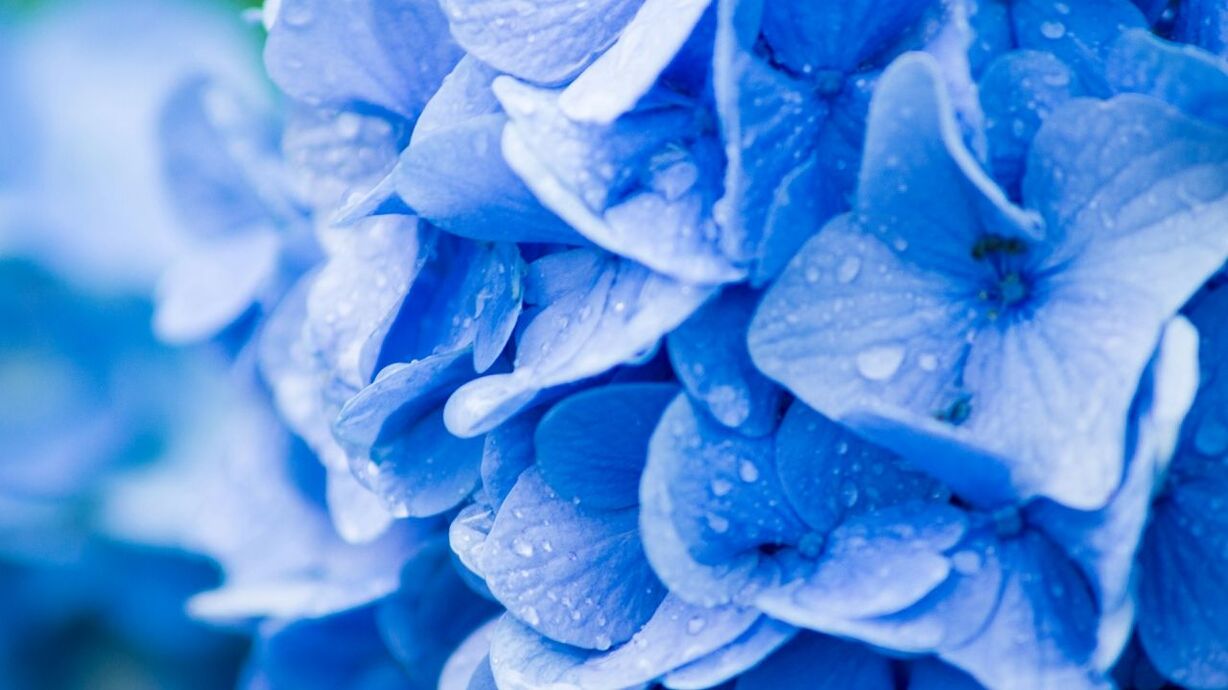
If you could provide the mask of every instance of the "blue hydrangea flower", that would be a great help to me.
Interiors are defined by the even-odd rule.
[[[1214,231],[1228,211],[1223,172],[1228,136],[1219,129],[1194,121],[1149,98],[1127,95],[1102,103],[1077,100],[1046,120],[1031,147],[1023,188],[1024,209],[1012,205],[963,148],[932,60],[909,55],[884,74],[871,111],[866,153],[854,213],[837,218],[803,249],[766,297],[749,331],[751,354],[761,369],[815,408],[921,464],[973,501],[991,504],[1014,494],[1047,496],[1076,508],[1101,506],[1120,482],[1128,407],[1162,325],[1228,257],[1228,237]]]

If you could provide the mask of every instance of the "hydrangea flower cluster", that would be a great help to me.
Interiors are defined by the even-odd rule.
[[[267,72],[286,97],[278,110],[201,78],[170,97],[161,124],[170,190],[204,246],[163,277],[155,325],[167,340],[220,339],[268,392],[271,405],[237,409],[225,461],[197,480],[199,503],[179,530],[185,543],[224,564],[225,585],[193,599],[193,612],[211,620],[260,622],[249,688],[699,688],[1030,689],[1228,687],[1228,399],[1228,296],[1218,276],[1228,251],[1228,8],[1214,1],[1044,0],[282,0],[264,5]]]

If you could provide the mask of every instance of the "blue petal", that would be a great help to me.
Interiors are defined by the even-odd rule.
[[[1017,198],[1031,141],[1043,121],[1056,106],[1082,94],[1082,87],[1070,69],[1051,53],[1028,50],[1008,52],[989,65],[979,83],[981,103],[985,113],[991,170],[999,183]]]
[[[416,687],[434,688],[438,685],[443,667],[453,649],[468,637],[472,631],[496,613],[496,606],[471,592],[454,570],[447,544],[440,539],[425,546],[407,561],[402,571],[401,586],[395,593],[377,604],[376,619],[382,637]]]
[[[776,59],[796,73],[809,74],[829,70],[846,75],[873,59],[898,40],[907,28],[920,19],[934,1],[930,0],[890,0],[874,3],[812,3],[805,0],[795,0],[791,2],[768,2],[764,4],[762,34]]]
[[[756,611],[731,607],[705,608],[686,604],[672,596],[667,596],[653,616],[629,642],[606,652],[595,653],[550,642],[506,615],[495,632],[491,652],[492,668],[500,688],[507,690],[535,690],[545,687],[591,690],[620,690],[646,683],[684,665],[713,653],[736,640],[762,618]]]
[[[478,674],[489,674],[489,657],[490,639],[498,623],[499,618],[494,618],[475,630],[457,646],[445,664],[440,676],[437,690],[468,690],[471,680]]]
[[[500,139],[507,120],[490,87],[497,73],[470,57],[461,60],[426,106],[394,174],[397,192],[416,213],[449,232],[476,239],[489,240],[583,243],[582,239],[552,213],[544,209],[520,179],[508,167],[502,156]]]
[[[584,4],[562,0],[531,0],[525,3],[516,3],[505,0],[444,0],[442,4],[450,23],[452,34],[465,51],[499,71],[531,81],[546,83],[564,82],[577,74],[612,44],[645,0],[595,0]]]
[[[468,311],[477,323],[474,339],[474,366],[478,373],[485,372],[494,364],[511,338],[522,309],[522,282],[525,266],[515,245],[509,242],[494,245],[485,255],[481,273],[472,275],[477,289],[471,289],[473,304]]]
[[[210,240],[171,265],[162,276],[157,286],[155,296],[157,305],[153,326],[158,337],[168,342],[179,344],[198,341],[214,336],[235,322],[263,299],[274,286],[283,246],[281,239],[269,229],[258,229],[237,235]]]
[[[751,317],[759,299],[759,293],[736,287],[730,287],[702,308],[669,335],[667,340],[671,362],[678,378],[692,398],[721,423],[751,436],[765,435],[774,429],[783,396],[782,391],[754,368],[746,348],[745,335]]]
[[[461,52],[448,35],[445,17],[434,0],[283,0],[265,46],[265,63],[271,77],[285,93],[314,106],[344,108],[356,105],[372,105],[413,120],[461,56]]]
[[[666,68],[682,48],[703,17],[712,0],[644,0],[643,4],[623,30],[616,43],[581,73],[560,95],[559,107],[570,118],[577,121],[608,124],[630,110],[653,86]]]
[[[378,362],[380,366],[395,362],[410,361],[472,347],[482,349],[474,355],[474,365],[490,365],[502,349],[518,318],[521,304],[521,267],[517,249],[509,244],[493,244],[474,242],[436,231],[422,233],[421,241],[423,245],[418,254],[421,263],[395,321],[383,343]]]
[[[1177,21],[1173,30],[1174,38],[1183,42],[1195,44],[1222,57],[1228,57],[1228,8],[1215,0],[1189,0],[1177,6]]]
[[[573,289],[562,290],[527,322],[518,342],[515,369],[511,374],[488,375],[463,386],[447,402],[447,423],[453,433],[468,437],[489,430],[519,411],[542,389],[591,377],[652,350],[661,337],[682,322],[712,294],[712,289],[683,285],[632,262],[614,258],[592,250],[573,250],[550,262],[571,276],[567,284]],[[526,286],[526,298],[540,287]]]
[[[717,283],[738,280],[746,274],[722,253],[718,228],[710,213],[718,192],[720,156],[716,140],[697,126],[698,110],[671,93],[660,94],[661,103],[650,102],[608,126],[571,122],[559,109],[557,93],[503,78],[495,81],[495,91],[511,119],[503,140],[503,152],[507,161],[546,206],[599,246],[637,261],[657,271],[692,283]]]
[[[969,676],[956,668],[933,659],[926,659],[911,663],[907,690],[984,690],[982,686]]]
[[[409,290],[419,266],[417,261],[420,249],[419,224],[414,218],[403,216],[388,216],[361,221],[336,238],[327,261],[318,271],[308,294],[305,332],[313,347],[313,354],[332,378],[355,390],[367,385],[374,376],[376,363],[385,338]]]
[[[892,109],[873,108],[860,201],[860,231],[849,231],[852,221],[835,222],[809,245],[765,300],[749,334],[752,355],[763,371],[784,382],[815,408],[849,424],[937,473],[968,501],[1006,499],[998,473],[1009,471],[1013,487],[1025,496],[1040,494],[1084,510],[1102,506],[1120,481],[1128,406],[1162,323],[1228,255],[1228,237],[1209,238],[1210,229],[1228,220],[1225,133],[1182,118],[1153,100],[1123,95],[1104,105],[1081,100],[1050,116],[1034,142],[1023,197],[1044,214],[1047,234],[1031,269],[1038,277],[1036,304],[1026,319],[1006,327],[977,324],[978,310],[967,296],[983,286],[985,266],[968,259],[967,251],[984,232],[1026,238],[1022,224],[1004,233],[1002,220],[1019,216],[981,176],[967,170],[963,189],[943,189],[967,200],[957,208],[926,208],[949,196],[919,183],[929,196],[900,193],[890,172],[893,154],[901,162],[926,149],[879,134],[878,118]],[[884,77],[878,93],[887,104],[897,88],[892,73],[925,82],[921,59],[901,60]],[[787,319],[815,324],[800,338]],[[933,172],[936,152],[914,168]],[[938,443],[946,456],[925,450],[925,440]],[[899,103],[895,123],[916,105]],[[918,216],[932,220],[914,225],[898,219]],[[899,124],[887,124],[886,134],[899,133]],[[1179,225],[1186,240],[1171,241]],[[1082,383],[1074,384],[1069,371],[1078,371]],[[978,450],[990,459],[974,461]]]
[[[449,525],[449,544],[458,561],[473,576],[465,578],[471,583],[480,585],[476,589],[484,595],[493,597],[485,586],[482,568],[482,556],[495,516],[495,509],[481,502],[476,502],[462,508]]]
[[[639,538],[635,509],[611,511],[591,510],[555,493],[535,470],[526,471],[501,506],[482,553],[480,567],[491,591],[517,618],[553,640],[583,648],[604,650],[627,641],[652,615],[666,593],[647,563]]]
[[[1070,3],[1058,3],[1047,0],[1016,0],[1010,7],[1016,41],[1020,47],[1052,53],[1074,71],[1088,92],[1102,95],[1107,91],[1103,71],[1104,57],[1112,43],[1122,31],[1133,28],[1147,28],[1146,22],[1140,11],[1128,0],[1086,0]]]
[[[442,403],[461,381],[467,380],[471,374],[465,351],[437,355],[408,364],[395,364],[384,369],[373,383],[350,400],[341,411],[334,426],[334,432],[347,451],[356,475],[383,499],[391,511],[400,515],[429,516],[448,510],[465,499],[478,482],[482,448],[481,439],[458,439],[444,429]]]
[[[863,646],[812,633],[802,633],[762,663],[739,678],[736,686],[737,690],[842,690],[854,688],[861,690],[893,690],[895,686],[894,673],[889,659]]]
[[[336,214],[338,223],[362,216],[359,210],[370,213],[386,205],[387,192],[380,184],[392,169],[408,137],[409,124],[378,114],[325,110],[301,106],[294,110],[286,125],[282,148],[295,188],[309,206],[326,216]]]
[[[814,159],[820,131],[824,127],[829,105],[815,96],[813,88],[778,71],[753,54],[750,47],[742,46],[736,37],[737,19],[731,13],[753,3],[721,2],[714,67],[714,87],[718,112],[726,146],[725,196],[717,203],[725,231],[723,238],[725,253],[739,261],[771,258],[753,274],[758,284],[773,276],[804,240],[810,237],[830,215],[842,209],[844,190],[821,178],[824,170]],[[851,171],[854,161],[845,161],[845,167]]]
[[[516,416],[488,432],[485,436],[481,468],[482,486],[487,500],[497,509],[514,486],[521,473],[535,462],[536,454],[534,436],[538,425],[546,409],[543,405]]]
[[[1133,425],[1134,447],[1125,478],[1109,503],[1101,510],[1088,512],[1073,510],[1042,499],[1027,508],[1028,521],[1046,533],[1082,568],[1094,589],[1101,611],[1111,611],[1119,607],[1128,595],[1137,550],[1143,531],[1152,497],[1172,455],[1178,432],[1192,402],[1197,384],[1197,335],[1185,319],[1177,318],[1168,326],[1136,396]]]
[[[1228,312],[1228,292],[1216,287],[1197,296],[1187,314],[1200,333],[1199,356],[1202,380],[1194,405],[1185,421],[1177,451],[1170,466],[1165,488],[1158,494],[1140,554],[1138,593],[1138,637],[1158,671],[1183,686],[1209,688],[1228,684],[1228,603],[1219,584],[1228,574],[1228,526],[1225,519],[1225,498],[1228,494],[1228,417],[1225,413],[1225,376],[1228,360],[1224,355],[1228,334],[1224,314]]]
[[[708,603],[713,596],[720,603],[748,596],[758,588],[775,584],[782,576],[776,559],[758,548],[764,545],[797,544],[806,529],[789,508],[775,471],[772,440],[741,437],[697,412],[685,396],[681,396],[665,411],[650,444],[648,461],[641,485],[642,517],[645,547],[652,564],[671,589],[685,599]]]
[[[757,665],[796,636],[798,630],[794,627],[767,617],[761,617],[753,626],[737,639],[711,654],[691,662],[671,672],[662,679],[662,684],[671,690],[701,690],[714,687],[739,675]]]
[[[236,95],[203,77],[189,80],[177,88],[169,97],[159,118],[158,135],[161,145],[163,175],[170,200],[178,209],[183,222],[200,236],[228,235],[235,231],[276,224],[281,219],[277,213],[291,210],[286,190],[276,184],[281,176],[270,174],[277,151],[279,132],[263,113],[255,113]]]
[[[576,394],[555,405],[542,419],[535,436],[536,455],[542,477],[550,487],[564,499],[590,510],[616,510],[638,506],[640,477],[646,460],[649,440],[666,405],[677,396],[676,385],[645,383],[602,386]]]
[[[761,592],[755,599],[756,605],[770,615],[792,624],[827,631],[834,621],[880,616],[899,612],[918,602],[946,581],[952,567],[944,553],[960,541],[968,525],[959,511],[949,506],[917,502],[883,509],[874,513],[850,518],[828,534],[816,569],[801,580]]]
[[[939,656],[967,672],[987,687],[997,690],[1029,690],[1046,687],[1107,689],[1111,685],[1090,666],[1097,641],[1097,612],[1093,595],[1082,576],[1062,553],[1042,536],[1033,532],[1026,532],[1017,538],[1002,541],[999,548],[1005,577],[998,604],[985,626],[971,642],[955,649],[943,651]]]
[[[409,680],[383,643],[376,624],[373,607],[364,607],[320,619],[307,619],[288,623],[268,623],[263,627],[247,671],[246,686],[252,690],[259,688],[321,690],[343,687],[358,690],[404,690]]]
[[[893,505],[916,500],[946,501],[950,494],[940,484],[910,467],[898,456],[864,441],[845,428],[823,417],[803,404],[795,402],[789,407],[776,436],[776,464],[785,494],[800,517],[817,533],[826,534],[850,515],[870,513]]]
[[[1125,33],[1114,43],[1106,59],[1106,78],[1115,92],[1142,93],[1162,99],[1188,115],[1221,126],[1228,126],[1228,64],[1196,48],[1166,42],[1143,30],[1133,30]]]

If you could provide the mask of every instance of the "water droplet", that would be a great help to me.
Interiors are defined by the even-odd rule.
[[[839,266],[837,272],[837,280],[841,283],[847,284],[853,281],[859,273],[861,268],[861,260],[855,256],[849,256],[844,259]]]
[[[1066,35],[1066,27],[1062,22],[1052,21],[1046,21],[1041,24],[1040,29],[1043,36],[1054,41],[1061,38]]]
[[[727,519],[714,513],[708,513],[705,518],[708,525],[712,530],[718,534],[722,534],[728,531],[730,525]]]
[[[718,478],[713,480],[711,483],[711,488],[714,495],[718,497],[727,495],[733,489],[733,484],[727,480]]]
[[[749,483],[757,481],[759,477],[759,470],[753,463],[748,460],[743,460],[739,463],[738,474],[742,481]]]
[[[515,553],[522,557],[527,558],[532,557],[534,553],[534,548],[529,542],[520,537],[515,537],[512,542],[512,547]]]
[[[540,617],[536,609],[532,606],[528,606],[521,610],[521,617],[528,625],[533,626],[540,624]]]
[[[706,619],[700,616],[696,616],[687,621],[686,629],[689,634],[695,635],[702,631],[706,625]]]
[[[869,380],[880,381],[886,380],[895,375],[904,359],[905,349],[898,345],[882,345],[869,348],[859,353],[856,358],[856,365],[860,374]]]
[[[1219,420],[1212,418],[1206,418],[1198,425],[1194,438],[1194,444],[1198,451],[1208,456],[1219,456],[1228,451],[1228,429]]]
[[[964,575],[972,575],[980,571],[983,563],[983,559],[979,553],[969,550],[961,550],[952,555],[951,560],[953,567],[960,573]]]
[[[935,371],[938,364],[937,357],[932,354],[926,353],[919,356],[918,361],[918,365],[922,370],[930,372]]]

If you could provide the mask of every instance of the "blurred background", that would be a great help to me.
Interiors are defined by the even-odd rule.
[[[224,433],[225,415],[245,388],[234,384],[234,355],[218,342],[179,348],[164,346],[151,334],[152,300],[159,275],[194,246],[189,219],[168,202],[158,124],[168,95],[184,81],[206,74],[257,100],[274,98],[260,73],[262,29],[256,9],[239,0],[0,0],[0,689],[235,688],[250,643],[244,632],[194,623],[185,613],[186,599],[219,583],[219,566],[166,540],[135,539],[122,516],[149,516],[144,533],[158,533],[158,510],[140,504],[142,492],[130,490],[133,479],[213,460],[203,449]],[[191,496],[161,496],[171,502]]]

